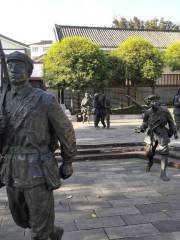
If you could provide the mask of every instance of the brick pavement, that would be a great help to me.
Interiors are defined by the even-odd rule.
[[[168,182],[164,182],[159,179],[159,165],[155,164],[151,173],[144,173],[145,161],[138,159],[126,159],[122,160],[115,160],[78,162],[74,163],[74,175],[69,179],[64,182],[62,188],[55,191],[55,200],[56,224],[64,227],[65,231],[62,240],[158,240],[180,240],[180,205],[179,201],[180,195],[180,190],[179,186],[180,178],[180,170],[172,168],[168,168],[168,174],[172,180]],[[14,224],[8,209],[5,188],[0,190],[0,239],[7,240],[30,240],[29,230],[23,231]]]
[[[145,174],[145,161],[140,159],[117,159],[119,160],[93,161],[78,162],[74,163],[74,175],[69,179],[65,181],[61,189],[55,191],[55,202],[56,224],[64,227],[65,231],[62,240],[163,240],[180,240],[180,190],[179,186],[180,178],[180,170],[172,168],[168,168],[168,173],[172,181],[166,183],[159,180],[159,165],[154,164],[152,173]],[[74,123],[76,134],[78,144],[93,145],[106,143],[143,142],[143,134],[135,134],[133,129],[141,123],[142,119],[121,119],[113,121],[111,130],[103,129],[94,130],[93,123],[88,124]],[[30,240],[30,235],[28,230],[24,231],[15,225],[12,219],[8,208],[7,199],[5,188],[0,189],[0,240]],[[179,145],[179,140],[173,140],[172,145]]]

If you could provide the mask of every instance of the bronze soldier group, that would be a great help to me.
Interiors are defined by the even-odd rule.
[[[81,106],[82,120],[83,124],[85,121],[89,122],[90,120],[90,116],[92,111],[94,115],[94,126],[96,129],[99,128],[99,122],[101,122],[103,127],[109,129],[110,127],[110,122],[111,106],[111,102],[110,97],[105,95],[103,92],[95,93],[94,95],[94,99],[86,92],[84,97],[81,102]]]
[[[23,228],[31,228],[31,240],[62,240],[63,228],[54,225],[55,218],[53,190],[61,187],[61,179],[69,178],[73,173],[72,161],[76,151],[76,143],[74,130],[71,123],[61,108],[55,97],[40,89],[34,88],[30,85],[29,81],[33,68],[33,61],[25,54],[17,51],[7,55],[7,68],[9,77],[9,81],[6,86],[2,91],[1,97],[2,109],[0,117],[1,156],[0,165],[0,187],[6,186],[10,210],[15,223]],[[161,170],[160,177],[164,182],[169,180],[166,174],[166,169],[168,165],[169,143],[172,136],[178,139],[176,126],[170,112],[164,107],[160,105],[159,97],[155,95],[151,95],[147,99],[150,108],[143,113],[143,122],[140,128],[140,132],[146,132],[145,142],[146,144],[146,154],[148,161],[146,171],[149,172],[153,164],[153,157],[157,151],[161,156]],[[95,114],[94,125],[97,129],[100,120],[104,128],[110,128],[111,100],[102,93],[99,93],[94,95],[94,110]],[[84,114],[89,115],[90,107],[89,97],[86,93],[81,105]],[[59,147],[60,142],[62,162],[59,168],[57,160],[54,155],[55,150]]]
[[[101,92],[94,94],[94,126],[95,128],[99,128],[99,122],[101,121],[103,128],[105,128],[109,129],[110,127],[110,121],[111,107],[111,103],[110,98],[105,95],[105,94]]]

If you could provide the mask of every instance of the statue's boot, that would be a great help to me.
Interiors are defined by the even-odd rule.
[[[168,165],[168,160],[167,156],[163,156],[161,160],[161,168],[160,179],[162,179],[164,181],[168,181],[171,180],[167,177],[166,173],[166,169]]]
[[[150,172],[150,170],[154,162],[153,161],[153,157],[150,157],[148,160],[148,162],[146,168],[146,172]]]
[[[63,236],[64,229],[60,227],[56,227],[55,225],[53,233],[50,234],[49,237],[50,240],[61,240],[62,238],[62,234]]]

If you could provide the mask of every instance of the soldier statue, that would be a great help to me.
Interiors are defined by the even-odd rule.
[[[83,123],[87,120],[88,124],[90,120],[91,111],[92,107],[92,100],[89,94],[89,93],[86,92],[84,97],[81,102],[81,111],[82,115]]]
[[[173,110],[175,122],[176,122],[177,130],[180,130],[180,88],[179,88],[177,93],[174,97],[173,102]]]
[[[111,107],[111,100],[109,96],[105,96],[105,104],[106,114],[105,116],[107,127],[108,130],[110,127],[110,121]]]
[[[178,138],[177,133],[176,127],[173,119],[170,113],[166,107],[160,106],[160,98],[156,95],[151,95],[146,99],[148,102],[148,106],[149,104],[150,108],[144,112],[143,121],[142,125],[140,127],[140,132],[145,132],[147,129],[147,134],[144,141],[145,141],[146,145],[145,149],[146,155],[148,159],[148,163],[146,169],[147,172],[149,172],[153,164],[153,158],[155,154],[155,152],[159,153],[161,156],[161,169],[160,178],[164,181],[168,181],[169,179],[166,174],[166,169],[168,165],[168,159],[169,149],[168,145],[170,141],[170,138],[174,135],[175,138]]]
[[[53,190],[61,187],[61,178],[65,179],[71,176],[73,172],[72,163],[73,157],[76,151],[76,146],[74,130],[71,123],[62,110],[55,97],[40,89],[31,87],[29,79],[33,69],[33,62],[26,54],[16,51],[7,56],[7,66],[9,77],[9,87],[4,100],[4,119],[0,125],[0,132],[3,136],[2,152],[0,177],[1,185],[5,184],[7,191],[9,205],[12,216],[16,224],[23,228],[31,228],[31,240],[58,240],[62,239],[63,232],[63,228],[54,226],[55,216]],[[57,140],[59,140],[61,148],[62,164],[58,169],[58,163],[54,156],[54,152],[57,147]]]
[[[99,123],[100,120],[103,126],[103,128],[106,128],[105,119],[106,114],[105,97],[104,93],[100,92],[101,93],[96,93],[94,96],[94,125],[96,129],[100,127],[98,125]]]

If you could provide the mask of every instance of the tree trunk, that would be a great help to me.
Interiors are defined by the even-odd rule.
[[[152,87],[152,94],[155,94],[155,80],[153,80]]]
[[[127,80],[127,95],[130,95],[130,91],[129,80]],[[130,106],[130,100],[131,99],[127,98],[127,105]]]
[[[60,91],[61,89],[60,94],[60,103],[63,104],[64,104],[64,87],[61,87]]]

